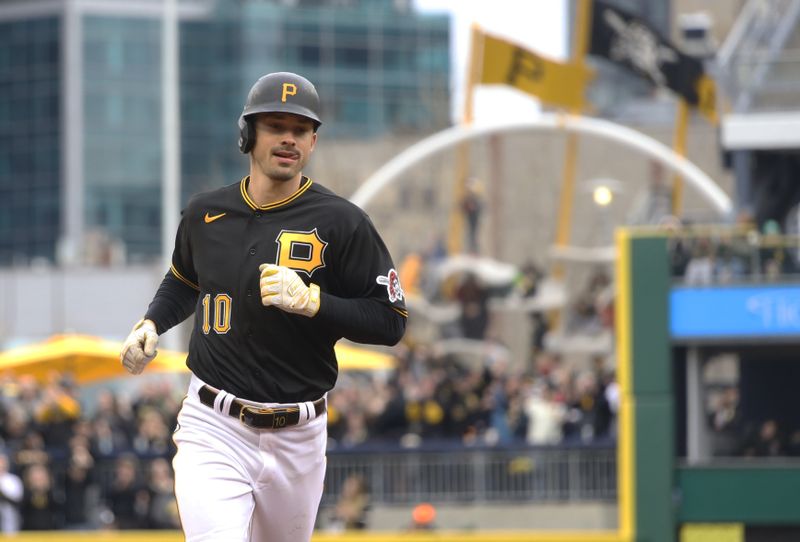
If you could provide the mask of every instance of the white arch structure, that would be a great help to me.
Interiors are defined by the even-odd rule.
[[[601,119],[554,113],[544,113],[538,119],[483,125],[457,125],[421,140],[399,154],[370,176],[351,197],[350,201],[365,209],[377,194],[396,181],[410,168],[424,159],[461,142],[500,132],[507,133],[539,130],[576,132],[614,141],[658,161],[668,169],[678,174],[704,197],[722,217],[731,216],[733,205],[729,197],[710,177],[694,164],[657,140],[627,127]]]

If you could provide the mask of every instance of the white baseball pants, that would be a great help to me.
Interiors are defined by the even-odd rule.
[[[327,414],[281,429],[255,429],[245,426],[227,413],[231,399],[216,401],[217,408],[213,409],[201,403],[198,397],[198,389],[205,384],[193,375],[188,392],[178,416],[178,425],[173,437],[178,449],[173,464],[175,475],[175,491],[182,525],[187,542],[301,542],[310,540],[323,488],[326,462]],[[256,403],[240,399],[243,403],[262,408],[277,405],[273,403]]]

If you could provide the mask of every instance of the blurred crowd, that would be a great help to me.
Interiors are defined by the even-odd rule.
[[[773,220],[766,221],[759,230],[747,218],[743,218],[740,224],[740,229],[713,235],[692,235],[674,236],[670,240],[671,275],[689,285],[699,286],[714,284],[729,284],[737,282],[749,282],[754,280],[772,282],[784,280],[786,276],[796,275],[800,270],[800,250],[796,239],[784,237],[778,223]],[[689,227],[686,233],[691,235],[692,231]]]
[[[82,406],[81,388],[74,384],[67,375],[53,373],[45,384],[30,378],[5,376],[0,379],[0,525],[1,531],[69,529],[154,529],[177,528],[179,524],[174,496],[171,463],[174,447],[171,437],[179,407],[179,400],[173,387],[166,383],[151,383],[142,387],[131,400],[105,389],[97,393],[95,406],[90,412]]]
[[[800,457],[800,428],[773,418],[754,420],[746,419],[742,416],[738,386],[732,385],[709,395],[708,427],[710,427],[712,455],[719,457],[787,457]]]
[[[170,458],[176,452],[171,438],[183,390],[164,381],[147,381],[130,396],[102,388],[93,390],[90,408],[84,391],[66,375],[54,373],[43,383],[28,377],[3,376],[0,381],[0,520],[3,530],[96,529],[158,529],[179,527]],[[515,443],[541,445],[596,442],[613,438],[618,397],[613,375],[598,357],[592,370],[577,372],[568,368],[557,356],[542,351],[531,368],[518,368],[499,358],[470,363],[422,345],[400,348],[396,369],[386,372],[342,372],[337,388],[329,394],[329,449],[357,449],[364,446],[417,447],[445,442],[461,446],[498,446]]]
[[[427,346],[420,345],[400,352],[397,369],[387,375],[343,373],[336,388],[329,396],[329,435],[333,446],[349,448],[381,442],[413,447],[440,442],[459,442],[465,445],[489,446],[525,443],[533,445],[580,444],[608,441],[614,437],[618,390],[613,371],[605,368],[605,357],[595,358],[591,369],[577,370],[564,363],[556,353],[540,352],[531,368],[518,367],[498,358],[468,362],[452,354],[442,354]]]

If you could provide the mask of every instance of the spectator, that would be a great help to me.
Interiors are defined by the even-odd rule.
[[[460,323],[462,335],[467,338],[479,340],[484,340],[489,322],[488,295],[487,289],[481,283],[476,275],[469,272],[464,278],[457,290],[456,297],[461,307],[460,318]]]
[[[47,464],[49,457],[45,446],[45,442],[41,433],[30,428],[24,435],[21,446],[15,455],[14,460],[18,469],[23,470],[34,464]]]
[[[149,465],[147,492],[147,508],[146,527],[150,529],[176,529],[180,527],[177,504],[174,493],[174,477],[169,462],[163,458],[156,458]]]
[[[528,260],[520,269],[519,273],[515,279],[515,289],[518,294],[525,298],[533,297],[537,294],[540,283],[543,277],[543,273],[536,265],[533,261]]]
[[[643,194],[636,198],[632,206],[632,211],[629,217],[629,222],[636,225],[655,224],[659,223],[672,212],[672,189],[669,183],[665,180],[664,169],[662,165],[655,161],[651,161],[647,188]]]
[[[549,324],[544,313],[539,311],[532,311],[529,317],[531,326],[530,337],[531,355],[535,356],[542,352],[545,348],[545,338],[549,330]]]
[[[89,452],[88,447],[84,441],[74,441],[68,464],[64,484],[65,506],[65,526],[70,529],[86,529],[93,526],[88,513],[95,508],[96,488],[91,476],[94,465],[94,460]]]
[[[368,435],[365,415],[361,410],[358,405],[350,405],[345,412],[345,421],[346,429],[341,438],[342,445],[346,447],[353,447],[364,443],[367,439]]]
[[[375,436],[379,438],[388,439],[398,439],[405,433],[407,428],[406,417],[406,402],[403,394],[397,383],[390,383],[386,388],[388,395],[385,408],[378,416],[374,423]]]
[[[94,421],[94,433],[91,450],[93,456],[99,459],[113,457],[123,452],[128,451],[130,447],[125,433],[117,427],[112,426],[109,420],[99,418]]]
[[[172,450],[174,445],[171,438],[171,434],[160,412],[154,406],[144,406],[140,409],[138,430],[132,442],[133,448],[138,454],[148,456],[157,455],[161,456],[168,455],[173,455]]]
[[[575,378],[575,382],[571,388],[572,394],[568,402],[565,419],[562,430],[565,440],[570,440],[582,442],[589,442],[594,439],[595,421],[597,410],[598,389],[594,374],[588,373],[581,373]]]
[[[767,281],[774,282],[778,280],[783,275],[793,274],[796,270],[791,256],[786,249],[783,244],[781,228],[777,221],[773,220],[767,220],[762,227],[763,235],[761,242],[760,258],[762,263],[762,271]]]
[[[72,426],[81,414],[80,404],[73,395],[73,390],[66,378],[62,381],[58,374],[53,374],[43,391],[41,399],[37,404],[35,417],[36,421],[42,428],[47,446],[51,448],[66,449],[68,440],[72,433]]]
[[[489,418],[490,428],[487,432],[488,443],[493,444],[500,443],[505,444],[510,443],[513,439],[513,435],[508,416],[509,406],[509,401],[505,379],[497,378],[492,381],[491,385],[487,388],[485,398],[484,396],[485,406]]]
[[[147,491],[139,482],[137,478],[137,468],[138,462],[135,456],[126,454],[117,459],[115,466],[114,479],[106,495],[106,500],[109,508],[113,515],[113,527],[122,530],[143,528],[146,522],[147,506]]]
[[[9,404],[6,410],[2,425],[0,423],[0,433],[4,442],[5,449],[10,458],[15,459],[18,451],[23,448],[25,438],[29,429],[29,417],[21,405],[15,404]]]
[[[506,413],[507,423],[512,441],[524,442],[527,436],[528,424],[528,420],[525,411],[525,401],[523,397],[522,390],[525,385],[522,378],[515,375],[508,378],[505,385],[506,389],[507,405],[508,405]]]
[[[737,386],[729,386],[716,396],[712,397],[711,410],[709,417],[709,424],[712,430],[712,436],[714,440],[714,451],[715,455],[727,456],[739,453],[741,446],[742,422],[739,401],[739,392]]]
[[[525,403],[525,410],[528,420],[527,443],[534,445],[547,445],[560,443],[562,436],[562,426],[566,414],[564,406],[554,400],[552,391],[546,386],[537,383],[532,389]]]
[[[771,457],[784,455],[784,447],[781,438],[778,424],[776,420],[772,419],[768,419],[762,423],[758,433],[751,443],[746,444],[744,455],[748,456],[763,457]]]
[[[0,451],[0,533],[7,534],[12,534],[19,531],[21,522],[19,509],[23,496],[23,484],[21,479],[17,475],[10,472],[9,458],[4,451]]]
[[[615,412],[610,400],[609,389],[614,383],[614,372],[606,371],[599,365],[596,378],[599,384],[596,389],[596,394],[594,400],[594,409],[593,422],[594,420],[593,435],[594,439],[605,439],[612,436],[612,428]]]
[[[479,253],[478,240],[478,228],[483,206],[482,195],[482,188],[480,182],[475,178],[471,178],[466,181],[465,193],[461,201],[461,210],[464,216],[467,226],[466,231],[467,247],[467,251],[476,255]]]
[[[715,265],[714,274],[717,282],[721,284],[728,284],[740,281],[746,276],[747,272],[745,260],[741,255],[736,253],[733,247],[730,243],[725,242],[720,244],[718,248],[718,255],[715,261]]]
[[[567,325],[567,330],[571,333],[583,333],[594,334],[609,326],[608,306],[613,299],[613,292],[611,279],[604,269],[598,268],[593,271],[581,293],[577,295],[576,299],[571,308]]]
[[[704,286],[713,283],[714,264],[714,251],[710,241],[707,239],[698,239],[692,251],[692,256],[686,267],[685,274],[685,281],[687,285]]]
[[[108,434],[122,435],[127,438],[131,437],[129,423],[130,418],[124,415],[116,398],[109,390],[102,390],[98,393],[96,409],[92,419],[93,423],[101,420],[109,426]]]
[[[51,473],[45,464],[35,463],[29,465],[23,476],[24,482],[24,494],[21,509],[23,530],[55,530],[63,527],[63,496],[56,493],[53,486]]]
[[[364,530],[367,526],[367,515],[369,508],[369,496],[365,482],[362,476],[358,475],[350,475],[343,483],[342,490],[336,505],[333,511],[332,524],[333,530]]]
[[[613,371],[609,371],[607,374],[607,380],[604,392],[604,396],[609,408],[611,419],[609,432],[610,436],[615,437],[617,433],[616,424],[620,403],[620,388]]]

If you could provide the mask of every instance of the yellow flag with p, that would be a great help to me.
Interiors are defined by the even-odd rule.
[[[576,111],[582,110],[584,103],[584,90],[587,83],[594,75],[593,71],[581,62],[562,63],[545,57],[511,42],[480,32],[479,35],[482,42],[482,62],[479,80],[479,84],[499,84],[511,86],[536,97],[547,104]]]

